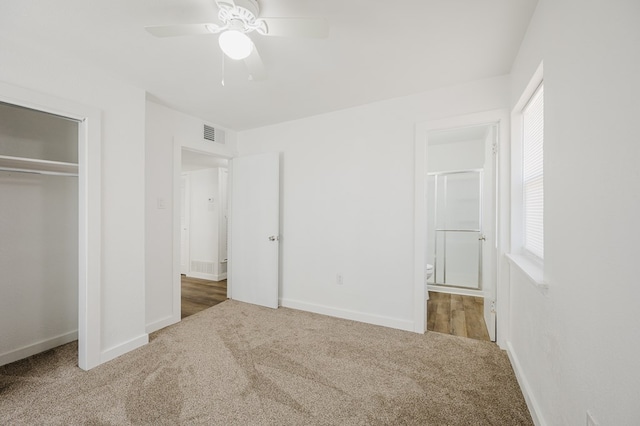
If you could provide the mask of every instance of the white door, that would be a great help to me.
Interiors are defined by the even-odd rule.
[[[189,251],[189,223],[190,201],[190,194],[189,177],[186,173],[181,176],[180,187],[181,191],[180,220],[181,239],[180,246],[181,256],[180,269],[180,273],[186,275],[189,273],[189,260],[190,256]]]
[[[483,222],[482,226],[484,234],[482,256],[482,260],[484,304],[484,318],[491,341],[496,341],[496,312],[495,308],[496,296],[496,258],[497,254],[496,227],[496,175],[497,143],[498,125],[494,125],[490,127],[485,146],[484,190],[483,209]]]
[[[229,261],[228,279],[229,283],[229,297],[236,300],[273,308],[278,308],[279,262],[279,153],[267,153],[232,159],[230,163],[230,186]]]

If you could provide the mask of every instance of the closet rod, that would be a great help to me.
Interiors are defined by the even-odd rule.
[[[76,173],[60,172],[52,171],[38,170],[20,169],[16,168],[0,167],[0,171],[14,172],[23,173],[38,174],[42,175],[63,176],[67,176],[76,177],[79,175]]]

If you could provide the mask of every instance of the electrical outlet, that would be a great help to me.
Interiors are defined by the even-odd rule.
[[[598,426],[598,423],[593,416],[588,410],[586,415],[587,419],[586,424],[588,426]]]
[[[337,286],[338,285],[343,285],[343,278],[342,274],[337,274],[336,279]]]

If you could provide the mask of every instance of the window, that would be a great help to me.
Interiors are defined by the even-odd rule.
[[[528,277],[530,282],[544,293],[548,288],[544,267],[544,157],[544,105],[543,64],[541,63],[529,82],[512,110],[511,119],[512,128],[511,147],[511,184],[510,207],[511,231],[510,252],[506,255],[511,264],[516,267]]]
[[[543,221],[544,205],[543,153],[544,117],[544,90],[542,82],[522,110],[522,166],[523,230],[523,250],[540,259],[544,259],[544,225]]]

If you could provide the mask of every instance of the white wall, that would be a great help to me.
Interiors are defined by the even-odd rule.
[[[519,365],[518,372],[527,384],[525,391],[532,400],[541,424],[584,425],[588,409],[601,425],[637,425],[640,414],[637,392],[640,387],[638,356],[640,352],[640,331],[637,308],[640,297],[637,263],[640,229],[636,225],[640,210],[640,147],[637,124],[640,113],[640,48],[640,4],[636,1],[580,2],[574,1],[540,0],[539,6],[513,68],[511,102],[513,106],[540,61],[544,58],[545,100],[545,274],[549,287],[547,294],[540,293],[515,267],[511,271],[510,352]]]
[[[191,264],[190,271],[187,275],[211,280],[216,279],[219,273],[218,251],[219,247],[218,241],[219,235],[219,184],[218,179],[219,169],[211,168],[189,172],[190,178],[190,236],[189,240],[190,246],[190,258]],[[201,268],[195,267],[193,262],[200,262]]]
[[[465,141],[449,143],[429,144],[428,151],[427,167],[429,172],[435,172],[474,169],[483,169],[485,161],[485,140],[476,140],[474,141]]]
[[[204,122],[200,119],[181,113],[151,101],[146,101],[146,155],[145,183],[146,191],[146,244],[146,321],[148,333],[180,320],[179,295],[176,291],[175,275],[179,274],[179,270],[174,273],[174,210],[172,206],[180,201],[180,193],[174,195],[174,179],[179,179],[175,174],[174,144],[201,152],[215,153],[229,157],[234,156],[236,152],[236,133],[227,129],[225,145],[217,144],[203,140],[203,128]],[[165,209],[158,208],[158,199],[164,200]],[[178,171],[180,167],[180,158],[177,162]],[[179,237],[176,243],[179,249]]]
[[[376,103],[272,126],[241,132],[237,135],[240,155],[270,151],[281,151],[283,155],[282,176],[282,237],[281,304],[288,306],[405,329],[413,330],[413,282],[414,136],[416,123],[439,118],[507,107],[508,101],[508,79],[502,77]],[[340,286],[336,283],[336,274],[342,274],[344,284]]]
[[[103,361],[145,343],[148,339],[145,332],[144,277],[144,132],[145,103],[144,92],[117,80],[102,71],[65,56],[14,40],[3,39],[0,51],[0,81],[19,86],[97,108],[102,111],[102,204],[101,317],[101,357]]]
[[[78,177],[39,175],[0,171],[0,256],[0,269],[1,273],[0,322],[3,331],[0,340],[0,365],[23,357],[21,349],[47,342],[53,345],[65,343],[77,339],[78,325]]]

